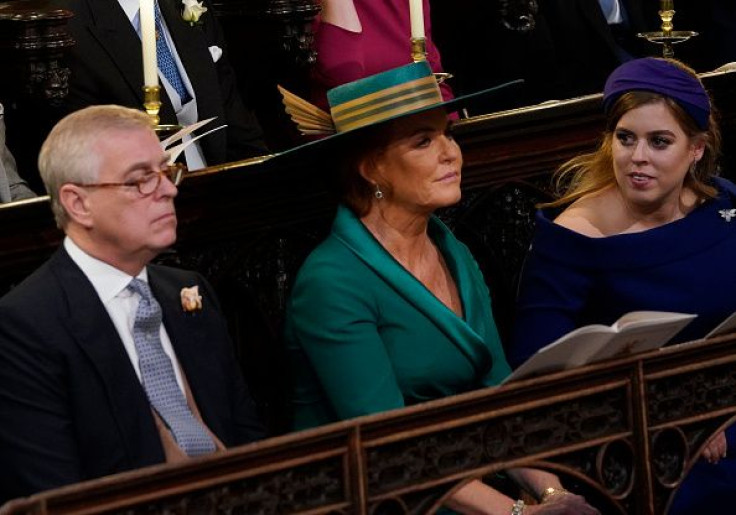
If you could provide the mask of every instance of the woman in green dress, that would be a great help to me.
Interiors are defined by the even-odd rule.
[[[433,213],[436,209],[456,204],[460,198],[462,155],[451,133],[448,115],[427,64],[416,63],[351,83],[350,98],[328,93],[336,127],[341,128],[343,111],[352,119],[370,113],[364,124],[344,132],[360,132],[360,140],[353,135],[343,146],[347,153],[341,176],[342,203],[338,208],[330,235],[310,255],[299,272],[287,310],[285,334],[294,376],[293,401],[295,428],[302,429],[363,415],[385,411],[497,384],[510,372],[493,319],[488,288],[471,253]],[[510,473],[530,492],[546,502],[525,507],[477,480],[460,489],[446,502],[449,507],[464,513],[598,513],[580,497],[564,491],[556,476],[539,470],[519,469]],[[414,77],[394,78],[404,72],[416,73],[437,92],[430,104],[423,100],[413,108],[406,108],[407,98],[424,96]],[[383,118],[375,113],[383,108],[389,114]]]

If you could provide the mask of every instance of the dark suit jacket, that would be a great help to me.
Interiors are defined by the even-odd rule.
[[[449,82],[456,96],[476,92],[510,80],[524,79],[524,84],[487,97],[482,96],[467,103],[470,116],[537,103],[550,98],[550,78],[555,72],[552,50],[545,21],[537,16],[534,29],[529,31],[512,30],[505,26],[499,2],[484,0],[430,0],[434,39],[442,55],[444,69],[454,75]]]
[[[557,73],[549,83],[551,88],[549,98],[563,98],[601,92],[608,76],[623,60],[621,50],[626,51],[632,57],[661,54],[661,48],[636,37],[637,32],[659,30],[657,23],[658,2],[647,0],[621,0],[629,21],[618,41],[609,27],[597,0],[539,0],[539,16],[543,18],[549,30],[550,45],[554,53],[554,60]]]
[[[88,479],[164,462],[164,452],[148,400],[113,324],[91,283],[62,247],[46,264],[0,300],[0,482],[0,501]],[[163,321],[204,422],[227,448],[262,438],[263,431],[234,356],[231,342],[213,292],[201,276],[192,272],[152,265],[148,267],[150,285],[163,310]],[[204,308],[197,313],[185,313],[181,308],[180,289],[199,284]]]
[[[505,25],[498,2],[477,0],[431,0],[434,37],[440,51],[445,69],[456,76],[449,82],[457,95],[474,92],[505,81],[522,78],[526,81],[523,85],[488,99],[474,99],[469,105],[469,113],[475,114],[536,103],[546,100],[567,98],[602,91],[607,75],[622,61],[617,42],[604,17],[597,0],[537,0],[539,7],[533,30],[527,31],[512,30]],[[662,49],[637,38],[635,33],[646,30],[658,30],[657,0],[622,0],[629,18],[623,46],[634,57],[659,53]]]
[[[161,11],[196,95],[199,120],[217,116],[211,127],[225,123],[229,126],[199,140],[208,165],[241,159],[266,153],[261,129],[254,115],[245,108],[237,88],[234,71],[230,65],[223,35],[212,6],[208,4],[208,11],[202,15],[199,25],[191,26],[181,18],[181,2],[177,0],[159,0]],[[142,55],[140,39],[117,0],[55,0],[56,4],[74,12],[68,28],[76,43],[67,59],[71,72],[69,92],[63,111],[67,113],[93,104],[116,104],[142,109],[143,97]],[[176,124],[177,120],[170,100],[162,86],[161,124]],[[214,64],[208,47],[217,45],[224,51],[222,57]]]

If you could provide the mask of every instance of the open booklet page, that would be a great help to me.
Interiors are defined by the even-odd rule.
[[[591,325],[579,328],[567,334],[550,344],[542,348],[506,378],[504,382],[555,371],[572,368],[620,355],[639,353],[660,347],[665,344],[697,315],[668,312],[640,311],[625,314],[611,326],[599,325]]]

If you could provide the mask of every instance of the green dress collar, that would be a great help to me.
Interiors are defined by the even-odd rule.
[[[436,325],[478,369],[479,376],[484,376],[490,369],[493,361],[487,338],[494,338],[496,334],[491,315],[487,289],[484,284],[478,284],[482,279],[475,263],[466,247],[456,239],[449,229],[434,215],[430,217],[428,231],[430,237],[441,253],[455,281],[462,303],[464,318],[459,317],[433,294],[388,252],[349,208],[340,205],[332,229],[333,235],[409,303]]]

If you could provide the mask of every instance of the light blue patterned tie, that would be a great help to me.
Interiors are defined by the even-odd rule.
[[[156,48],[157,54],[158,67],[179,96],[182,104],[186,104],[191,98],[184,84],[178,68],[174,59],[166,42],[164,29],[162,23],[162,17],[158,3],[155,3]]]
[[[177,383],[172,363],[164,351],[160,339],[160,329],[162,321],[161,307],[153,296],[147,283],[135,277],[127,287],[131,291],[138,293],[140,298],[133,328],[133,337],[138,357],[144,389],[151,404],[170,429],[177,443],[188,456],[198,456],[215,451],[214,442],[204,427],[194,416],[188,406],[185,398]]]

